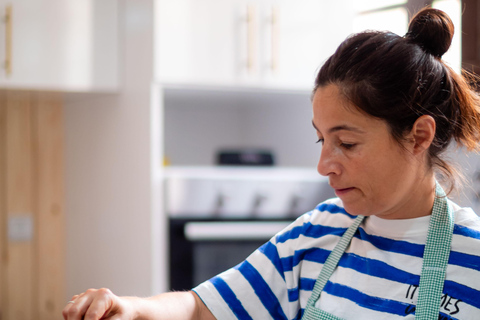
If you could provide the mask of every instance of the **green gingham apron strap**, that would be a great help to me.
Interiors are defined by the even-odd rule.
[[[311,320],[345,320],[341,318],[324,311],[313,306],[310,307],[306,308],[303,317],[302,315],[302,319]]]
[[[309,306],[313,307],[318,299],[325,285],[334,271],[337,266],[340,259],[343,254],[348,246],[353,236],[364,218],[364,216],[359,215],[354,221],[344,234],[333,250],[328,257],[326,261],[323,266],[319,276],[315,283],[314,290],[313,288],[312,294],[308,300],[306,310]]]
[[[415,313],[415,319],[425,320],[430,319],[438,319],[441,300],[451,246],[452,237],[454,225],[454,214],[452,209],[448,204],[445,193],[437,181],[436,186],[436,200],[434,204],[424,252],[422,269],[420,278],[418,300]]]

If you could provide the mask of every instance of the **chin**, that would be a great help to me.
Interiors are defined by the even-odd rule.
[[[370,210],[362,206],[359,206],[359,205],[343,203],[344,207],[344,208],[348,214],[356,216],[360,215],[367,216],[372,215]]]

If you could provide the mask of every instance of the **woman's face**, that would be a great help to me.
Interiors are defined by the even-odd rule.
[[[410,151],[412,144],[406,143],[402,147],[394,140],[385,121],[365,115],[347,101],[341,94],[337,85],[331,84],[323,87],[318,88],[314,95],[313,102],[313,123],[319,139],[323,144],[318,165],[318,173],[329,178],[329,183],[337,195],[343,202],[347,212],[356,215],[377,215],[384,218],[409,218],[415,210],[414,206],[422,201],[416,189],[419,183],[419,175],[424,174],[424,163],[415,158]]]

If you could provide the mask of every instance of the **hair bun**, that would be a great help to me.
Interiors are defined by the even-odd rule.
[[[414,16],[409,25],[408,33],[406,34],[406,38],[419,45],[426,52],[440,58],[449,48],[451,44],[454,32],[454,27],[453,23],[447,14],[441,10],[430,8],[424,8]]]

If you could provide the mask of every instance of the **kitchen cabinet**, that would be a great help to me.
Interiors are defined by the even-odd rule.
[[[117,44],[117,2],[113,0],[102,1],[46,0],[37,1],[4,0],[0,2],[0,15],[2,19],[0,26],[0,88],[81,91],[108,91],[117,90],[118,84],[117,65],[118,61]]]
[[[341,2],[309,0],[299,2],[290,0],[265,0],[257,1],[235,0],[226,1],[218,0],[184,0],[174,1],[161,0],[157,2],[155,22],[156,21],[155,79],[160,83],[169,83],[223,85],[235,85],[261,87],[311,88],[316,70],[346,36],[352,32],[351,18],[355,13]],[[331,15],[341,9],[343,15]],[[336,29],[333,33],[332,26]]]
[[[10,91],[1,90],[0,95],[0,190],[0,301],[1,318],[7,320],[58,319],[65,302],[65,258],[64,211],[63,110],[62,101],[58,93],[45,93],[14,90]]]

